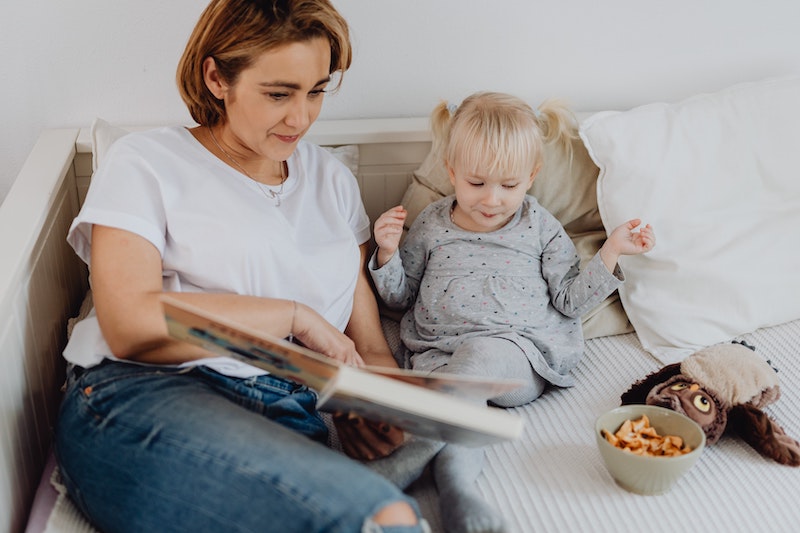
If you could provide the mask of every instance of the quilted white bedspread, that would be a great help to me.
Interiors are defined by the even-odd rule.
[[[488,501],[503,512],[513,533],[548,532],[612,532],[617,533],[649,531],[743,532],[800,532],[800,469],[781,465],[764,458],[737,437],[726,435],[716,444],[706,448],[696,465],[665,495],[643,496],[629,493],[617,486],[606,470],[596,446],[593,430],[596,417],[619,404],[619,396],[634,382],[662,366],[641,347],[634,333],[588,340],[585,358],[575,371],[577,383],[574,388],[550,390],[530,405],[516,410],[525,417],[527,428],[519,441],[493,446],[487,453],[487,465],[479,481],[480,489]],[[800,439],[800,320],[760,330],[741,337],[756,347],[779,371],[782,397],[766,410],[790,436]],[[413,487],[420,502],[436,524],[434,493],[429,485]]]

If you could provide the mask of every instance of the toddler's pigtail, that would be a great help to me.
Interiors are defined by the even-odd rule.
[[[449,103],[443,100],[433,110],[430,117],[432,136],[432,149],[436,150],[441,147],[448,135],[451,118],[451,109]]]
[[[572,152],[572,142],[579,138],[578,131],[578,121],[575,115],[563,100],[555,99],[548,99],[539,106],[536,113],[537,121],[542,132],[545,143],[557,142],[562,148],[571,158]]]

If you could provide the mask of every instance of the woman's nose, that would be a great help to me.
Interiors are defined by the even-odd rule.
[[[287,111],[287,114],[285,118],[285,122],[292,127],[298,129],[305,129],[309,124],[311,120],[310,117],[310,110],[308,104],[302,99],[297,100],[299,101],[293,103]]]

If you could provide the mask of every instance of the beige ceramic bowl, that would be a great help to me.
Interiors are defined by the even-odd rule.
[[[648,495],[659,494],[669,491],[675,482],[695,463],[705,446],[706,438],[702,428],[695,422],[684,415],[662,407],[643,405],[625,405],[607,412],[598,418],[595,425],[595,434],[600,453],[610,474],[621,487],[631,492]],[[660,436],[671,435],[678,435],[694,450],[687,454],[672,457],[654,456],[640,456],[611,445],[602,434],[603,429],[614,434],[626,419],[635,420],[645,414]]]

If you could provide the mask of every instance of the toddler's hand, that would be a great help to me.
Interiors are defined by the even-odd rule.
[[[394,254],[398,249],[403,230],[403,225],[407,215],[406,209],[402,206],[396,206],[381,214],[376,221],[374,227],[374,235],[377,246],[378,246],[377,259],[379,267],[383,266]]]
[[[614,230],[608,238],[609,243],[616,249],[619,255],[632,255],[644,253],[652,250],[655,245],[655,234],[650,224],[641,226],[641,219],[632,219],[616,228]],[[634,231],[638,227],[638,231]]]
[[[655,234],[650,224],[641,226],[641,219],[632,219],[614,229],[600,249],[600,255],[603,262],[611,273],[613,272],[620,255],[634,255],[644,253],[652,250],[655,245]],[[634,230],[638,227],[638,232]]]

